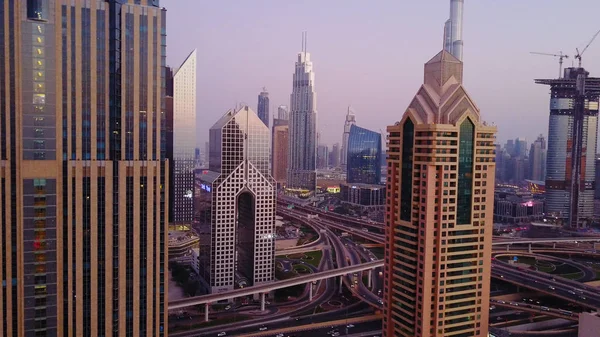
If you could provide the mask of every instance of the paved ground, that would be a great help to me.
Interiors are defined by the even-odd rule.
[[[171,271],[169,271],[168,274],[169,283],[168,286],[168,297],[169,301],[181,299],[185,298],[185,296],[183,290],[176,283],[172,278]]]

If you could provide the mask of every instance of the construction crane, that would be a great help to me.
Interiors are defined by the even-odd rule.
[[[582,56],[583,54],[593,42],[600,33],[600,29],[599,31],[597,31],[590,41],[580,53],[577,47],[576,50],[577,54],[575,55],[575,59],[579,60],[578,61],[579,68],[581,68],[582,64]]]
[[[562,71],[563,59],[568,59],[569,57],[568,55],[564,55],[561,50],[559,53],[560,54],[543,53],[537,52],[531,52],[531,54],[541,55],[548,56],[558,57],[559,59],[559,74],[558,78],[562,78]]]

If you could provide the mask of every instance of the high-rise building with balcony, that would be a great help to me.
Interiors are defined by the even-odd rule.
[[[350,183],[375,184],[380,184],[381,180],[381,157],[382,149],[381,134],[367,129],[352,125],[349,132],[347,154],[347,170],[346,181]]]
[[[175,72],[173,76],[173,142],[172,183],[171,187],[173,200],[171,200],[173,213],[172,218],[174,223],[183,224],[192,222],[194,214],[194,180],[196,137],[196,65],[197,61],[196,50],[193,50]]]
[[[258,99],[257,112],[258,116],[263,123],[268,127],[270,127],[269,110],[270,101],[269,98],[269,94],[266,88],[263,87],[263,91],[258,95]]]
[[[230,110],[215,123],[209,131],[210,141],[210,168],[200,173],[201,188],[199,192],[199,232],[210,235],[201,235],[200,250],[200,275],[207,291],[214,293],[232,290],[239,286],[250,286],[274,281],[274,258],[275,240],[274,236],[276,198],[274,181],[270,171],[270,132],[268,128],[249,107],[245,106],[236,111]]]
[[[316,174],[317,150],[317,121],[316,94],[314,88],[315,75],[313,71],[313,65],[310,59],[311,54],[306,51],[304,34],[303,36],[303,50],[298,54],[293,77],[293,87],[291,97],[289,128],[289,155],[287,181],[287,188],[301,193],[310,194],[316,190],[317,182]]]
[[[61,1],[57,0],[6,0],[1,2],[0,19],[0,120],[1,201],[0,238],[1,280],[0,336],[161,336],[166,334],[167,322],[166,241],[167,237],[168,163],[164,158],[164,77],[166,26],[166,11],[154,0]]]
[[[389,136],[386,211],[386,233],[383,301],[384,305],[383,334],[388,337],[488,336],[488,326],[494,192],[495,127],[488,126],[482,121],[479,109],[463,87],[463,63],[446,51],[442,51],[424,65],[424,82],[399,122],[387,128]]]

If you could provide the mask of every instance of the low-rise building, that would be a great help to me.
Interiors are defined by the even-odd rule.
[[[381,185],[363,184],[359,183],[355,184],[347,183],[340,184],[341,192],[341,201],[355,206],[370,207],[376,208],[377,207],[382,207],[385,203],[385,186]]]
[[[494,196],[494,221],[502,223],[524,223],[542,219],[544,215],[544,204],[543,200],[534,198],[534,197],[531,193],[505,189],[496,192]]]

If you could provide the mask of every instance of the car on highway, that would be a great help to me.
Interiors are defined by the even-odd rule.
[[[548,289],[552,291],[555,291],[556,289],[556,288],[552,286],[548,286]]]
[[[226,332],[221,332],[216,336],[221,337],[226,335]]]
[[[355,326],[353,324],[349,324],[345,327],[349,328],[353,328]]]
[[[231,305],[227,305],[225,308],[225,310],[230,310],[231,309]]]
[[[282,337],[285,335],[282,333],[280,333],[275,336],[276,337]]]
[[[584,296],[579,296],[579,299],[584,300],[586,300],[586,297]]]
[[[574,291],[570,290],[567,292],[572,295],[576,295],[576,293]]]
[[[262,326],[264,327],[260,327],[259,330],[260,331],[264,331],[268,329],[266,326]]]

